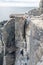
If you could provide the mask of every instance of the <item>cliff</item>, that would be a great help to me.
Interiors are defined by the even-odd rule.
[[[40,10],[40,8],[35,8],[33,9],[29,11],[28,10],[28,15],[39,16],[41,15]]]

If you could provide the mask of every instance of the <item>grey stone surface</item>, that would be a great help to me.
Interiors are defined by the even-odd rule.
[[[43,55],[43,40],[42,42],[43,36],[43,30],[40,26],[40,28],[36,26],[38,25],[33,24],[32,25],[30,37],[30,65],[36,65],[39,60],[40,62],[40,59]],[[34,22],[35,22],[35,21],[34,20]],[[37,21],[37,23],[38,23],[38,22]]]
[[[10,19],[5,25],[3,28],[3,32],[2,37],[4,45],[4,56],[6,56],[6,63],[5,61],[6,65],[13,65],[15,61],[15,56],[16,58],[15,53],[16,55],[15,50],[16,50],[15,39],[15,19]],[[4,63],[4,62],[3,61],[3,63]]]

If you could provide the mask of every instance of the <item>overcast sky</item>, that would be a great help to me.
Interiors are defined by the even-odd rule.
[[[39,1],[41,0],[0,0],[0,6],[11,6],[24,7],[24,6],[27,7],[38,7],[39,5]]]
[[[20,2],[18,1],[27,2],[37,2],[41,0],[0,0],[1,1],[17,1]]]

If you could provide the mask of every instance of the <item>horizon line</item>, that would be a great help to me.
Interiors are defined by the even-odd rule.
[[[0,2],[0,7],[7,7],[11,6],[18,7],[39,7],[39,4],[37,3],[31,3],[33,2],[29,3],[26,3],[22,2],[24,3],[20,2],[21,3],[17,2]]]

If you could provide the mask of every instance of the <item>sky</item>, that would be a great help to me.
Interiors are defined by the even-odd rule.
[[[0,6],[10,6],[23,7],[39,7],[39,4],[40,0],[0,0]]]
[[[19,1],[26,2],[37,2],[41,0],[0,0],[1,1],[7,1],[5,2],[11,1],[16,2],[14,1],[18,2],[16,1],[21,2]]]

